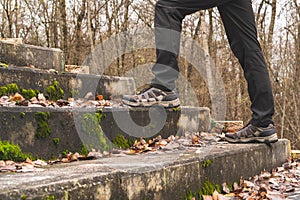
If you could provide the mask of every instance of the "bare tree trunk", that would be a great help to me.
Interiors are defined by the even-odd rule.
[[[82,29],[82,23],[86,13],[86,0],[82,0],[82,3],[79,15],[77,16],[77,20],[75,30],[75,44],[76,42],[74,57],[74,64],[78,65],[80,61],[80,58],[79,60],[81,53],[81,48],[83,48],[82,41],[83,40],[82,36],[82,32],[81,27]]]
[[[65,58],[66,62],[67,61],[69,56],[68,55],[68,30],[67,23],[66,0],[60,0],[60,4],[59,2],[60,8],[59,6],[60,14],[60,19],[61,17],[60,24],[60,28],[62,32],[62,39],[61,37],[62,44],[61,46],[64,52]]]

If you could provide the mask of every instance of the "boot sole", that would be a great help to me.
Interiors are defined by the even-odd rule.
[[[256,137],[244,138],[234,139],[227,137],[225,137],[225,140],[231,143],[274,143],[278,141],[278,138],[276,133],[269,136],[263,137]]]
[[[175,108],[180,106],[180,102],[179,99],[177,99],[170,101],[161,101],[145,102],[133,102],[123,99],[122,98],[122,102],[126,105],[134,107],[150,107],[156,105],[160,105],[164,107],[165,108]]]

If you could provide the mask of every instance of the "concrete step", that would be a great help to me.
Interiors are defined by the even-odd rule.
[[[59,85],[64,91],[65,95],[65,99],[73,96],[78,97],[84,97],[89,91],[96,95],[99,94],[103,95],[105,99],[118,98],[122,95],[127,94],[131,94],[135,91],[135,86],[133,78],[127,77],[118,77],[99,75],[80,74],[68,73],[58,73],[54,71],[41,70],[29,68],[24,68],[12,67],[4,68],[0,67],[0,86],[4,86],[8,84],[15,83],[21,88],[38,90],[42,92],[46,90],[46,88],[53,84],[54,81],[57,81]]]
[[[14,40],[0,40],[0,61],[12,65],[24,67],[22,66],[28,66],[32,65],[40,69],[54,69],[60,72],[64,71],[64,58],[63,51],[59,49],[55,48],[49,48],[37,46],[32,45],[24,44],[20,41]]]
[[[289,141],[285,140],[282,140],[269,146],[262,144],[227,144],[223,143],[199,148],[190,148],[182,150],[151,153],[136,155],[121,155],[90,161],[83,161],[67,164],[63,164],[50,167],[42,172],[26,173],[4,174],[0,174],[0,199],[6,200],[15,199],[50,199],[62,200],[66,199],[79,200],[83,199],[112,200],[131,200],[142,199],[165,200],[184,199],[185,195],[188,191],[197,192],[203,187],[205,182],[212,184],[232,183],[240,180],[240,177],[248,178],[258,174],[263,170],[270,170],[284,163],[289,156]]]
[[[209,108],[183,107],[179,109],[165,109],[161,107],[153,107],[150,109],[145,108],[105,107],[99,110],[95,108],[70,108],[32,107],[16,107],[0,107],[0,125],[1,129],[0,136],[0,140],[6,140],[19,145],[24,152],[30,153],[41,158],[48,159],[56,157],[62,152],[66,150],[73,152],[80,151],[84,144],[88,149],[99,149],[103,151],[115,147],[112,142],[122,134],[128,140],[133,141],[138,138],[151,138],[160,135],[165,138],[171,135],[180,135],[186,131],[207,131],[210,125],[210,112]]]

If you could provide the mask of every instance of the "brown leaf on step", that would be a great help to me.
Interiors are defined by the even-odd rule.
[[[199,140],[198,136],[194,135],[192,138],[192,144],[198,144],[198,140]]]
[[[247,188],[251,188],[255,187],[255,184],[249,181],[245,180],[244,181],[243,185],[244,183],[243,187]]]
[[[8,160],[6,161],[5,162],[6,167],[7,166],[12,165],[14,166],[16,163],[14,161]]]
[[[146,141],[146,139],[145,141],[142,137],[140,140],[140,144],[143,145],[147,145],[145,144],[149,145],[148,144]]]
[[[130,149],[126,151],[124,151],[124,154],[131,155],[133,155],[138,153],[141,151]]]
[[[77,153],[71,154],[70,159],[70,161],[77,161],[79,156],[80,156],[79,153],[75,152]]]
[[[16,171],[16,167],[13,165],[7,165],[9,166],[0,167],[0,172],[15,172]]]
[[[97,95],[96,98],[96,100],[102,101],[104,99],[103,96],[104,95]]]
[[[24,101],[18,102],[17,101],[16,105],[21,106],[27,106],[31,103],[27,100],[22,100]]]
[[[266,171],[265,171],[261,173],[260,176],[260,177],[264,179],[268,179],[271,178],[272,174]]]
[[[213,200],[213,197],[212,196],[202,195],[202,199],[205,200]]]
[[[235,182],[234,182],[233,187],[234,192],[239,192],[243,189]]]
[[[169,143],[165,140],[162,140],[157,144],[160,146],[165,146]]]
[[[28,158],[26,158],[25,162],[31,164],[33,164],[32,160]]]
[[[172,135],[168,137],[167,140],[169,142],[174,141],[175,140],[175,136],[173,135]]]
[[[260,196],[263,198],[265,198],[267,193],[265,191],[261,191],[263,192],[260,192]]]
[[[229,194],[230,192],[229,188],[228,188],[226,183],[223,183],[222,185],[222,189],[224,193]]]
[[[38,100],[41,101],[46,102],[46,100],[45,96],[41,93],[39,93],[38,96]]]
[[[228,132],[236,132],[236,129],[232,127],[229,127],[225,130]]]
[[[218,197],[219,193],[215,190],[212,196],[212,199],[214,200],[218,200]]]
[[[277,167],[276,172],[283,172],[285,170],[284,167]]]
[[[4,167],[6,165],[5,162],[6,161],[0,160],[0,167]]]
[[[106,101],[102,104],[100,105],[104,106],[110,106],[110,103],[107,101]]]
[[[56,104],[61,107],[70,105],[69,101],[63,100],[64,99],[61,99],[57,100]]]
[[[16,102],[16,101],[20,102],[25,100],[25,99],[21,94],[17,93],[15,93],[15,94],[12,98],[11,100]]]
[[[63,158],[62,157],[61,162],[66,163],[70,162],[71,161],[67,158]]]
[[[44,161],[39,159],[35,161],[33,161],[33,164],[37,167],[47,166],[46,165],[48,164]]]

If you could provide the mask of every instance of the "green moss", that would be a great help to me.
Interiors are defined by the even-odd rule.
[[[7,141],[1,141],[0,139],[0,160],[11,160],[19,162],[26,160],[26,158],[31,158],[32,160],[32,156],[31,155],[22,153],[22,152],[19,146],[14,144]]]
[[[180,111],[180,107],[175,107],[177,108],[172,108],[173,111],[176,112]]]
[[[210,166],[212,162],[211,160],[205,160],[202,165],[205,169],[206,168]]]
[[[89,153],[89,151],[86,145],[83,144],[81,150],[78,152],[82,155],[83,155],[87,156]]]
[[[0,89],[0,96],[3,96],[9,93],[7,92],[8,90],[6,86],[1,86]]]
[[[47,200],[55,200],[55,196],[53,195],[49,195],[51,196],[47,196],[46,199]]]
[[[56,81],[54,81],[53,84],[46,88],[45,95],[45,96],[47,99],[56,101],[60,99],[63,99],[64,97],[64,93],[63,89],[58,86],[60,84]]]
[[[77,89],[73,89],[70,91],[71,97],[73,97],[78,96],[80,93],[81,92]]]
[[[37,123],[36,134],[36,138],[40,139],[44,139],[49,137],[50,136],[51,130],[48,124],[49,116],[50,118],[50,113],[46,112],[39,112],[35,113],[35,118]]]
[[[26,200],[27,198],[28,197],[24,194],[21,195],[21,200]]]
[[[202,199],[202,195],[212,195],[214,191],[218,191],[216,192],[221,193],[221,188],[218,184],[214,184],[210,182],[207,180],[206,180],[203,185],[203,186],[200,190],[198,194],[200,200]]]
[[[8,68],[8,64],[0,62],[0,67],[7,68]]]
[[[227,181],[226,185],[230,191],[233,191],[233,186],[234,184],[229,182],[229,184]]]
[[[12,84],[8,84],[7,86],[8,92],[9,94],[13,94],[19,91],[19,89],[17,85],[18,84],[13,83]]]
[[[20,115],[21,118],[24,118],[26,114],[25,112],[21,112]]]
[[[57,147],[59,145],[60,139],[61,138],[53,138],[52,140],[55,146]]]
[[[105,138],[102,130],[100,124],[100,122],[103,116],[101,112],[98,112],[93,114],[89,113],[84,114],[82,122],[82,126],[83,130],[87,135],[85,139],[86,139],[87,148],[92,149],[92,148],[97,149],[99,148],[104,151],[108,150],[109,147]]]
[[[115,137],[112,141],[112,142],[116,147],[126,149],[124,148],[128,148],[132,146],[131,142],[127,139],[125,139],[125,137],[121,134],[119,134],[119,135]]]
[[[17,85],[18,84],[13,83],[11,84],[9,84],[5,86],[1,86],[0,89],[0,96],[6,95],[10,95],[14,94],[19,91],[19,89]]]
[[[27,89],[29,90],[21,88],[20,92],[21,94],[24,98],[29,100],[30,99],[34,97],[37,97],[40,92],[39,90]]]
[[[187,191],[184,198],[186,200],[192,200],[195,196],[196,198],[196,193],[192,192],[190,189],[188,190]]]
[[[61,152],[62,157],[66,157],[67,155],[67,153],[68,155],[70,151],[66,149]]]

